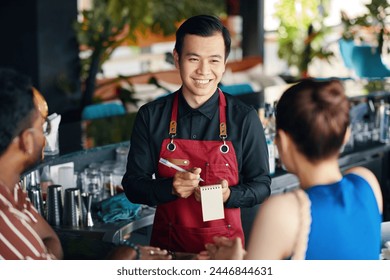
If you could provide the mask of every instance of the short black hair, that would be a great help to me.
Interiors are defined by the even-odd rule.
[[[2,155],[13,139],[15,137],[20,134],[23,130],[31,126],[33,122],[32,114],[35,109],[33,97],[32,86],[30,79],[26,76],[11,69],[0,68],[0,155]]]
[[[204,37],[208,37],[213,35],[216,33],[221,33],[223,37],[225,46],[225,62],[229,55],[231,47],[231,39],[230,34],[228,30],[222,23],[218,17],[209,15],[198,15],[192,17],[188,19],[180,26],[176,32],[176,38],[175,49],[179,55],[179,57],[181,56],[184,40],[185,35],[189,34],[196,35]]]

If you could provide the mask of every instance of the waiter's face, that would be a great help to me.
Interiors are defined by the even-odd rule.
[[[174,50],[174,55],[176,67],[179,69],[183,85],[183,93],[185,97],[193,98],[205,101],[214,93],[220,81],[225,70],[225,47],[223,37],[221,33],[216,33],[212,36],[205,37],[194,35],[185,35],[181,56],[179,57],[178,53]]]

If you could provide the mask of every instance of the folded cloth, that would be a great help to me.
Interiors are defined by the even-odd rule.
[[[381,259],[388,260],[390,260],[390,241],[388,241],[384,244],[384,248],[381,249]]]
[[[141,206],[140,204],[134,204],[129,201],[124,192],[114,196],[101,202],[99,209],[97,214],[102,221],[106,223],[118,221],[123,220],[132,220],[136,219],[139,214],[140,214]]]
[[[47,121],[50,123],[45,125],[50,125],[50,130],[49,134],[45,136],[47,145],[48,146],[44,148],[48,150],[49,151],[56,151],[58,148],[58,139],[59,127],[61,119],[61,115],[57,114],[58,113],[54,113],[47,117]]]

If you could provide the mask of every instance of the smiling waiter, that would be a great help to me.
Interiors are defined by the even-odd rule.
[[[251,207],[264,201],[270,194],[270,182],[267,148],[263,128],[256,111],[250,106],[219,90],[218,85],[225,70],[226,61],[230,51],[231,38],[228,31],[215,16],[199,15],[186,20],[176,32],[176,44],[173,52],[176,67],[180,72],[182,87],[176,92],[142,106],[137,115],[132,133],[126,173],[122,181],[127,197],[131,202],[157,206],[150,245],[181,252],[196,253],[204,250],[204,244],[211,242],[213,236],[239,237],[245,242],[241,222],[240,207]],[[199,186],[221,184],[225,218],[203,222]],[[180,172],[159,163],[161,157],[188,171]]]

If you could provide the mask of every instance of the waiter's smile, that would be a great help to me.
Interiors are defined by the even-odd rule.
[[[193,79],[196,85],[200,85],[200,86],[204,85],[208,85],[211,81],[212,83],[212,79]]]

